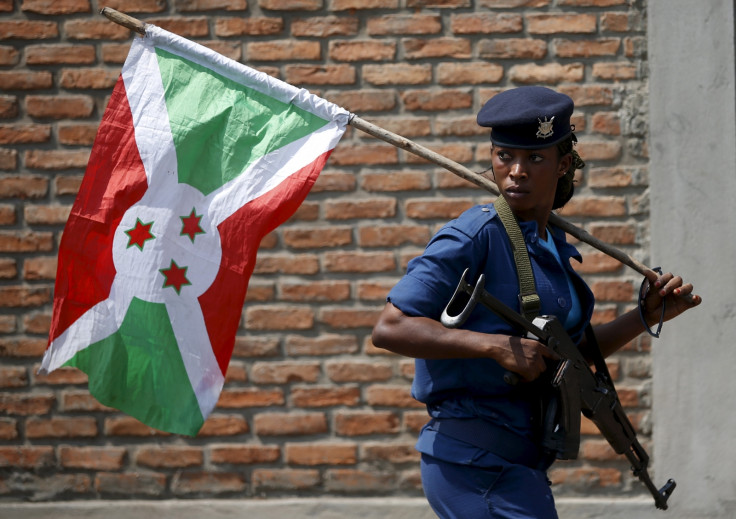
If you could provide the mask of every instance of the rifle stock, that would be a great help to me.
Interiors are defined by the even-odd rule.
[[[551,380],[550,389],[554,396],[549,403],[556,408],[547,409],[543,447],[555,453],[557,459],[576,459],[578,455],[580,435],[580,412],[594,423],[617,454],[624,454],[631,464],[632,472],[646,487],[653,496],[656,508],[667,510],[667,501],[677,484],[671,478],[660,490],[653,484],[648,472],[649,457],[637,439],[635,429],[624,412],[612,381],[605,368],[593,371],[582,353],[566,332],[561,323],[553,316],[539,316],[531,322],[483,289],[485,277],[481,275],[475,287],[466,282],[467,269],[463,274],[454,295],[442,314],[441,321],[447,327],[458,327],[462,325],[479,302],[512,325],[533,335],[562,358]]]

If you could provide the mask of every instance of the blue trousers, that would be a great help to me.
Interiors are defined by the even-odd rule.
[[[443,461],[422,453],[421,468],[422,482],[425,494],[434,512],[442,519],[558,519],[552,494],[545,472],[506,462],[490,468],[484,468],[457,464]]]

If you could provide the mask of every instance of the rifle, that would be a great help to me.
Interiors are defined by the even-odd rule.
[[[631,464],[632,472],[646,487],[653,497],[657,508],[666,511],[668,499],[677,484],[672,478],[658,491],[648,473],[649,456],[637,439],[634,428],[623,410],[612,380],[601,354],[597,351],[596,371],[591,370],[588,362],[555,316],[541,316],[530,321],[484,290],[485,275],[481,275],[474,288],[466,282],[467,268],[461,278],[456,289],[441,318],[442,324],[449,328],[457,328],[465,322],[478,302],[498,315],[511,325],[525,330],[530,338],[535,338],[559,355],[561,359],[552,373],[551,381],[552,397],[547,404],[542,445],[547,452],[554,453],[557,459],[577,459],[580,437],[580,412],[593,422],[617,454],[624,454]],[[513,379],[505,376],[507,382],[513,383]]]

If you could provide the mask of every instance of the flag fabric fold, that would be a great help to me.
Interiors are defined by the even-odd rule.
[[[350,113],[332,103],[224,57],[197,44],[149,24],[145,38],[135,38],[100,125],[85,175],[61,240],[49,342],[40,370],[47,373],[62,366],[74,366],[88,374],[90,392],[102,404],[119,409],[156,429],[195,436],[218,401],[231,355],[247,288],[261,238],[289,218],[301,204],[345,130]]]

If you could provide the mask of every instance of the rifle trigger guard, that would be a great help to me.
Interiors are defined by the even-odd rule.
[[[471,314],[480,298],[480,295],[484,289],[484,275],[480,276],[474,288],[465,281],[469,269],[465,269],[451,299],[445,308],[441,316],[441,323],[448,328],[457,328],[463,325]],[[462,296],[470,293],[470,298],[461,311],[455,315],[449,314],[461,301]]]

